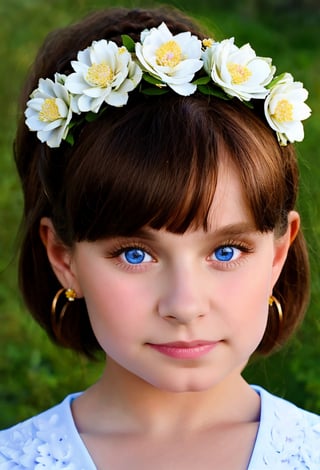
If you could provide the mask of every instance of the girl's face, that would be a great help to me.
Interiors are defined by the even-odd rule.
[[[205,390],[221,382],[233,372],[238,373],[258,346],[264,334],[268,315],[268,300],[283,265],[292,236],[294,226],[298,227],[298,214],[292,213],[287,233],[277,241],[272,232],[262,233],[256,231],[254,221],[247,207],[242,187],[235,170],[229,165],[220,170],[215,196],[210,210],[208,232],[202,229],[190,230],[183,235],[145,228],[134,236],[105,239],[94,242],[78,242],[70,255],[70,268],[63,276],[63,285],[74,288],[80,296],[84,296],[95,335],[109,358],[109,363],[125,374],[135,375],[157,388],[177,392]]]

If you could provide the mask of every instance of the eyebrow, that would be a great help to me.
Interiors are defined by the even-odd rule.
[[[240,223],[230,224],[221,227],[216,230],[208,230],[204,233],[214,236],[219,237],[228,237],[237,236],[245,234],[249,235],[258,232],[260,232],[254,224],[247,222],[238,222]],[[135,237],[144,239],[148,241],[153,241],[157,238],[155,234],[160,230],[151,229],[147,227],[144,227],[131,234],[128,238],[133,238]]]
[[[259,231],[256,226],[251,223],[247,222],[239,222],[241,223],[230,224],[219,228],[211,233],[217,236],[224,236],[229,235],[227,236],[246,234],[251,234]]]

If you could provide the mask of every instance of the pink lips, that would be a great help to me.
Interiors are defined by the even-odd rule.
[[[215,347],[217,343],[208,341],[194,341],[190,342],[177,342],[161,344],[155,344],[149,343],[149,346],[159,352],[167,356],[178,359],[197,359],[211,351]]]

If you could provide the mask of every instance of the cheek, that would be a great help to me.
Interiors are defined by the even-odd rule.
[[[150,290],[146,289],[138,282],[134,279],[129,283],[125,276],[109,275],[104,274],[103,276],[96,275],[96,282],[88,278],[83,284],[83,291],[92,327],[97,337],[113,335],[129,336],[132,332],[141,328],[141,322],[145,322],[146,318],[152,310],[152,302],[150,296]]]
[[[224,293],[225,302],[228,304],[228,319],[229,327],[237,334],[239,339],[251,337],[253,342],[257,341],[259,342],[263,335],[266,327],[269,312],[268,301],[271,290],[271,270],[261,269],[261,273],[252,270],[234,279]]]

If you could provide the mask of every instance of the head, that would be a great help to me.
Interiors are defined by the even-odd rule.
[[[73,302],[64,321],[61,338],[55,338],[50,317],[52,299],[61,286],[52,269],[39,233],[40,222],[45,217],[50,218],[61,245],[72,248],[77,241],[93,241],[112,236],[129,235],[144,227],[179,233],[202,227],[206,230],[208,213],[214,199],[217,180],[225,155],[231,160],[245,189],[246,201],[258,230],[262,232],[274,231],[275,237],[281,237],[287,228],[289,212],[295,209],[298,186],[298,168],[293,145],[280,146],[274,132],[266,122],[261,108],[251,109],[236,99],[227,101],[198,93],[185,97],[172,93],[152,97],[133,92],[125,108],[110,108],[95,121],[83,124],[77,130],[73,147],[64,141],[59,148],[52,149],[42,143],[26,127],[22,118],[18,131],[15,146],[16,162],[23,186],[25,201],[22,247],[20,261],[20,283],[26,303],[36,319],[54,339],[69,347],[89,355],[100,348],[90,326],[84,298]],[[40,50],[22,95],[22,109],[40,77],[50,77],[56,72],[70,74],[70,61],[75,59],[79,50],[102,38],[121,44],[121,35],[126,34],[138,42],[142,29],[156,27],[164,20],[173,34],[190,31],[201,39],[206,37],[199,26],[178,12],[171,10],[137,10],[113,9],[95,13],[77,24],[51,34]],[[300,323],[307,305],[309,273],[306,249],[303,234],[299,232],[292,243],[284,266],[273,292],[282,304],[284,317],[280,328],[276,317],[270,314],[265,333],[257,352],[266,354],[284,343]]]

